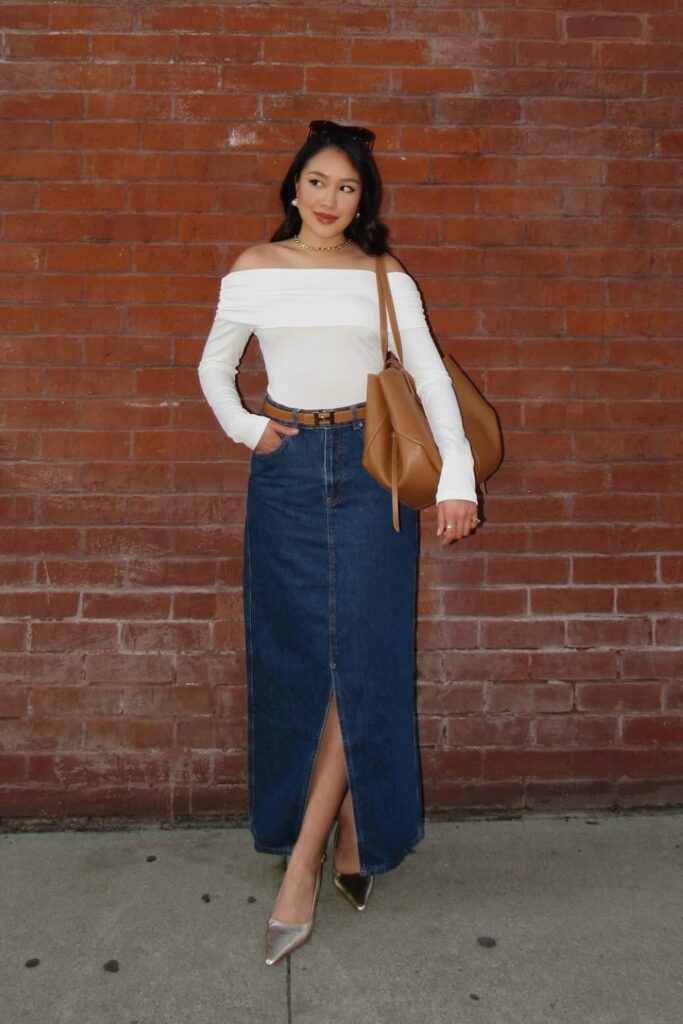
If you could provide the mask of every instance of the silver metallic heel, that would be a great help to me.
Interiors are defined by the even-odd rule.
[[[273,965],[304,943],[312,932],[316,907],[321,886],[323,867],[327,854],[323,853],[317,875],[311,917],[303,923],[289,923],[280,921],[272,917],[268,920],[266,931],[266,965]],[[278,893],[278,898],[284,883],[284,878]]]
[[[373,887],[374,875],[364,876],[358,873],[340,873],[333,867],[333,882],[338,891],[348,899],[355,908],[360,911],[364,910]],[[337,822],[334,837],[334,849],[336,849],[341,825]]]

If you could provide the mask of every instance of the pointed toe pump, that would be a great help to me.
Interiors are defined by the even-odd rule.
[[[321,885],[323,867],[327,854],[323,853],[317,875],[311,915],[304,923],[289,923],[280,921],[272,917],[268,921],[266,931],[266,965],[273,965],[303,944],[309,937],[312,931],[317,903]],[[282,888],[283,880],[278,893],[278,898]]]
[[[338,891],[359,911],[365,910],[373,885],[374,875],[364,876],[358,873],[339,873],[333,866],[333,882]],[[337,824],[334,836],[334,849],[336,849],[340,830],[339,822]]]

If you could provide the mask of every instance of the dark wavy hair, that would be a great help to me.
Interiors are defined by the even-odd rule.
[[[359,174],[362,183],[361,198],[358,210],[360,216],[352,220],[345,230],[346,237],[351,237],[363,251],[370,255],[379,255],[389,251],[387,242],[389,230],[379,217],[382,195],[382,183],[374,158],[366,146],[344,131],[314,135],[305,142],[295,155],[280,188],[280,195],[286,217],[271,237],[270,242],[282,241],[292,237],[301,229],[302,219],[296,206],[290,204],[296,193],[296,184],[303,168],[315,154],[328,147],[333,147],[343,151]]]

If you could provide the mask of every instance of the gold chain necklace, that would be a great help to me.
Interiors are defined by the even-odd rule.
[[[334,251],[346,246],[352,241],[351,237],[347,237],[344,242],[338,244],[333,246],[320,247],[307,244],[302,242],[299,238],[298,234],[294,234],[294,238],[298,245],[304,249],[313,251],[322,252]]]

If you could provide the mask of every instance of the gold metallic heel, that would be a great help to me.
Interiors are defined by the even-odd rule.
[[[348,899],[355,908],[360,911],[364,910],[370,895],[373,885],[374,875],[364,876],[358,873],[339,873],[333,866],[333,882],[338,891]],[[340,829],[339,821],[337,823],[334,836],[334,848],[336,851]]]
[[[303,923],[289,923],[280,921],[272,917],[268,921],[266,931],[266,965],[273,965],[303,944],[312,932],[316,907],[321,885],[323,867],[327,854],[323,853],[317,875],[311,917]],[[284,878],[278,893],[278,898],[284,883]]]

